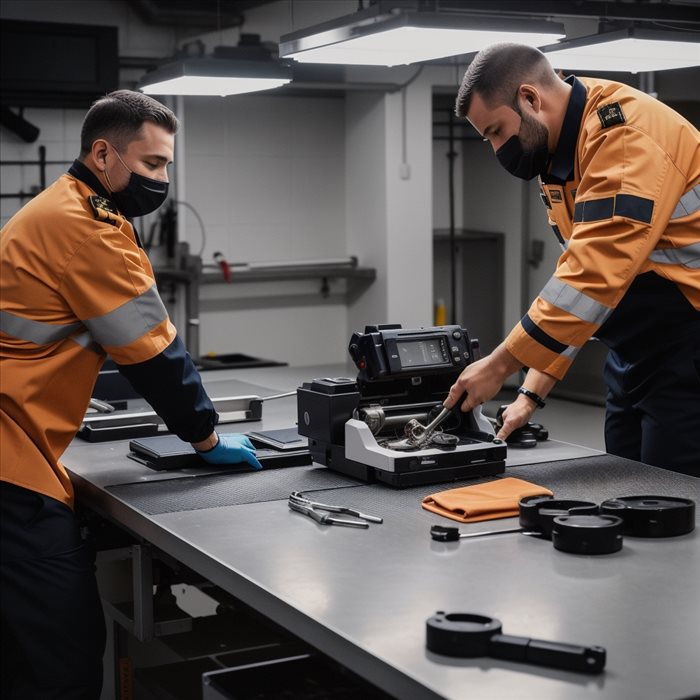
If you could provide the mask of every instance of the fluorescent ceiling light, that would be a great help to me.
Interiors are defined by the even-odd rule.
[[[562,24],[544,21],[472,18],[457,14],[414,12],[378,15],[371,8],[330,22],[282,36],[280,42],[280,57],[294,59],[298,62],[390,66],[406,64],[475,52],[493,43],[509,41],[536,46],[541,46],[565,36]]]
[[[608,32],[561,42],[542,48],[555,69],[583,71],[625,72],[646,72],[700,66],[700,32],[684,31],[661,31],[632,27],[624,29]]]
[[[139,89],[148,94],[163,95],[218,95],[223,96],[247,93],[276,88],[291,81],[291,68],[287,65],[272,61],[246,61],[215,58],[191,58],[164,65],[146,74],[139,83]]]

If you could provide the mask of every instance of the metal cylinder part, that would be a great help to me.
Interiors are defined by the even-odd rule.
[[[358,419],[363,421],[368,425],[373,435],[378,435],[383,429],[396,428],[403,429],[406,424],[412,420],[421,421],[427,421],[428,416],[428,412],[422,412],[406,414],[398,413],[387,415],[382,407],[378,405],[371,405],[369,406],[360,408],[357,413]]]

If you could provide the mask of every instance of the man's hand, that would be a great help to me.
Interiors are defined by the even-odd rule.
[[[262,466],[256,457],[255,449],[250,441],[246,436],[238,434],[223,434],[218,436],[218,441],[214,447],[205,451],[197,450],[198,454],[208,463],[214,465],[219,465],[234,464],[242,462],[246,462],[256,470],[262,469]]]
[[[505,409],[501,415],[502,426],[499,430],[496,436],[499,439],[505,440],[513,431],[527,424],[532,417],[537,407],[531,400],[519,394],[517,399]]]
[[[529,422],[537,408],[537,403],[532,399],[519,393],[516,400],[503,411],[501,418],[503,424],[496,437],[500,439],[506,439],[514,430],[525,425]],[[533,392],[542,398],[546,397],[556,384],[557,380],[552,376],[532,368],[528,372],[524,382],[523,387]]]
[[[450,389],[449,394],[443,405],[451,409],[466,393],[460,409],[465,412],[472,410],[498,393],[504,383],[505,379],[520,368],[520,363],[501,345],[489,355],[467,366]]]

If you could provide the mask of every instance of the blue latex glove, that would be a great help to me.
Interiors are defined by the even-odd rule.
[[[214,465],[224,465],[245,462],[252,466],[256,471],[262,469],[262,465],[257,459],[255,455],[255,449],[250,441],[246,436],[238,434],[218,434],[218,444],[212,449],[205,451],[198,451],[198,454],[208,463]]]

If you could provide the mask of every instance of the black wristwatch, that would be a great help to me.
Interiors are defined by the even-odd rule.
[[[525,388],[521,386],[517,391],[520,394],[522,394],[534,402],[538,408],[544,408],[546,404],[544,400],[536,393]]]

